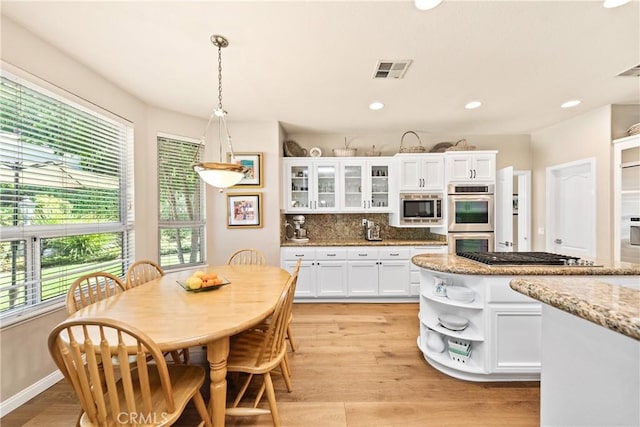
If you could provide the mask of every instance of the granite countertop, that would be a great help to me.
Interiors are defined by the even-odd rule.
[[[431,254],[415,255],[411,260],[415,265],[427,269],[446,273],[476,275],[506,275],[510,276],[521,275],[557,275],[574,276],[597,275],[640,275],[640,264],[636,264],[620,262],[595,262],[602,267],[588,266],[488,266],[471,260],[451,254],[445,255]]]
[[[516,291],[554,307],[584,319],[640,341],[640,290],[622,286],[609,284],[589,278],[545,278],[531,277],[529,278],[519,278],[511,280],[510,287]]]
[[[281,242],[281,247],[296,246],[294,247],[307,246],[311,246],[315,247],[322,246],[439,246],[446,245],[447,241],[435,240],[404,240],[384,239],[381,241],[368,241],[364,239],[312,239],[307,243],[298,243],[290,241]]]

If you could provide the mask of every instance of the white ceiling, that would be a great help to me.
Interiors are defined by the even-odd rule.
[[[619,73],[640,63],[640,1],[614,9],[603,9],[601,1],[445,1],[433,11],[418,11],[411,1],[211,1],[67,2],[45,1],[18,2],[2,0],[2,13],[150,105],[205,118],[217,103],[217,49],[208,41],[211,34],[223,34],[231,43],[223,52],[223,103],[231,121],[279,120],[288,133],[313,132],[347,133],[414,129],[441,134],[526,134],[606,104],[640,104],[640,77],[615,77]],[[373,70],[378,60],[413,59],[403,80],[372,80]],[[582,99],[582,105],[565,111],[558,106],[569,99]],[[464,110],[465,103],[472,100],[484,101],[480,110]],[[387,107],[379,112],[366,108],[371,101],[382,101]]]

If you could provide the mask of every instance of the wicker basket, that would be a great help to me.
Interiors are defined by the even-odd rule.
[[[637,123],[633,125],[627,130],[627,135],[630,136],[640,134],[640,123]]]
[[[373,145],[371,151],[368,151],[364,154],[367,156],[371,157],[380,156],[382,155],[381,151],[376,151],[375,146],[376,145]]]
[[[356,156],[357,150],[358,149],[348,148],[337,148],[332,150],[334,154],[335,157],[349,157]]]
[[[425,147],[423,146],[420,138],[416,132],[412,131],[407,131],[402,135],[401,140],[399,153],[423,153],[427,151]],[[405,147],[403,144],[404,139],[407,134],[413,134],[418,140],[418,145],[414,146]]]
[[[446,149],[445,151],[470,151],[475,150],[475,148],[477,147],[468,145],[466,139],[462,139],[458,141],[454,144],[454,145]]]

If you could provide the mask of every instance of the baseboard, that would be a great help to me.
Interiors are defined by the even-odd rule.
[[[55,384],[64,378],[62,374],[58,369],[50,374],[28,387],[19,392],[7,399],[0,402],[0,418],[6,415],[35,397]]]

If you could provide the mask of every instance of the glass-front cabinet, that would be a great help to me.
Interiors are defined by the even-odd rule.
[[[334,212],[338,210],[338,162],[325,160],[297,159],[285,159],[284,163],[285,211],[290,212]]]
[[[390,188],[389,181],[391,160],[387,159],[367,160],[369,159],[354,159],[340,161],[341,172],[342,188],[340,201],[341,211],[348,212],[361,212],[365,211],[380,212],[390,212]]]

